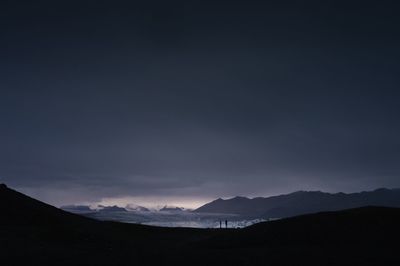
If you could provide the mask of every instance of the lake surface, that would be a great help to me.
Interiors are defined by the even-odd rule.
[[[116,221],[130,223],[136,223],[156,226],[171,227],[181,227],[204,228],[219,228],[221,223],[222,227],[225,227],[225,221],[227,221],[229,228],[241,228],[266,220],[260,219],[250,219],[231,214],[221,214],[197,213],[189,211],[131,211],[109,212],[104,212],[100,211],[98,212],[84,213],[83,215],[100,220]]]

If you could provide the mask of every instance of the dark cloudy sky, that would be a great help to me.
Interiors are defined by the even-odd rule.
[[[98,200],[126,198],[155,201],[191,202],[238,195],[265,196],[297,190],[356,191],[381,187],[400,187],[400,74],[400,10],[395,1],[155,1],[1,1],[0,15],[0,181],[56,205]]]

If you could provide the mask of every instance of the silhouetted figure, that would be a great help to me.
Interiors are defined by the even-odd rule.
[[[221,220],[219,221],[220,225],[220,230],[222,227],[222,221]]]
[[[225,228],[228,228],[228,222],[229,221],[225,220]]]

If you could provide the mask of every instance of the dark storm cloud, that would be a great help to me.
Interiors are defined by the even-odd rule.
[[[263,195],[302,189],[342,190],[347,191],[400,185],[399,96],[399,64],[400,24],[396,2],[340,1],[310,1],[306,3],[295,1],[149,1],[144,3],[97,1],[47,1],[31,2],[5,1],[1,10],[1,22],[0,175],[1,181],[17,187],[47,190],[65,188],[71,189],[71,200],[66,195],[64,201],[92,200],[107,196],[177,195],[213,197],[236,195]]]

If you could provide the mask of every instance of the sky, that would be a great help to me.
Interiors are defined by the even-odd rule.
[[[351,192],[386,187],[400,187],[400,90],[400,29],[399,4],[394,1],[205,1],[87,1],[16,1],[0,2],[0,182],[56,206],[86,202],[121,203],[131,202],[149,206],[171,203],[192,208],[219,197],[248,196],[268,196],[302,190],[342,191]]]

